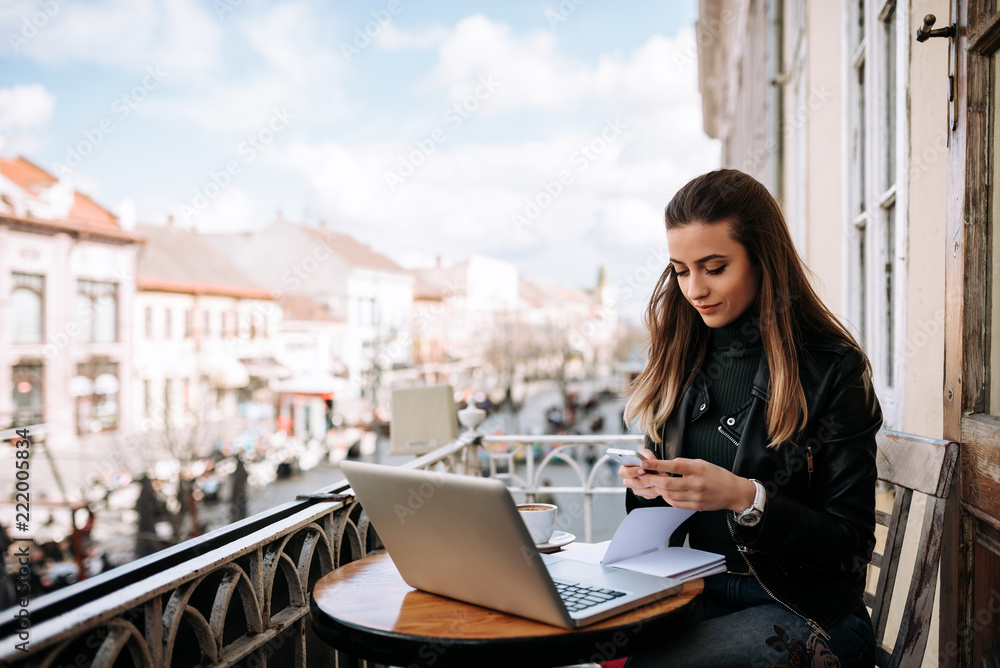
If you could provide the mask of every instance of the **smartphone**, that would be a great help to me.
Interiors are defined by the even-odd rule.
[[[643,455],[635,451],[624,449],[610,448],[605,451],[609,458],[624,466],[641,466],[646,459]]]

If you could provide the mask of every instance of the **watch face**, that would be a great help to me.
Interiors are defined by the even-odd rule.
[[[738,523],[742,526],[751,527],[757,525],[762,518],[761,513],[755,510],[751,510],[741,514],[738,518]]]

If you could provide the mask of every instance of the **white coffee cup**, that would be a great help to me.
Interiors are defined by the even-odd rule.
[[[533,541],[536,545],[546,543],[550,540],[554,530],[557,511],[557,506],[551,504],[537,503],[525,503],[517,506],[520,515],[526,526]]]

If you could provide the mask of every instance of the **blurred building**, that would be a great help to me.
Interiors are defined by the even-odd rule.
[[[723,165],[752,173],[779,198],[800,254],[815,276],[814,286],[831,309],[850,327],[868,354],[887,428],[960,442],[960,483],[952,487],[952,507],[946,519],[939,599],[940,635],[928,646],[923,665],[994,665],[1000,649],[997,643],[996,574],[1000,572],[1000,468],[1000,239],[998,110],[997,79],[1000,15],[996,3],[965,0],[861,0],[840,3],[821,0],[700,0],[695,42],[706,133],[721,140]]]
[[[453,266],[411,270],[416,279],[413,327],[414,360],[419,377],[426,383],[448,382],[461,391],[472,388],[486,392],[499,401],[510,391],[513,399],[522,399],[526,381],[546,379],[560,381],[610,373],[612,357],[617,336],[617,315],[603,277],[591,292],[550,283],[534,283],[520,276],[514,264],[479,254]]]
[[[231,235],[204,235],[207,243],[282,299],[289,295],[301,295],[326,309],[333,321],[343,322],[342,331],[329,340],[340,347],[331,353],[329,368],[314,368],[318,373],[346,377],[350,385],[337,385],[353,399],[362,391],[370,402],[380,389],[382,371],[409,364],[411,360],[410,327],[413,303],[413,277],[392,260],[346,234],[319,227],[292,223],[279,216],[275,222],[259,232]],[[294,379],[289,379],[286,389],[294,389]]]
[[[60,180],[24,158],[0,158],[0,428],[45,424],[31,435],[34,442],[42,442],[62,468],[61,474],[74,492],[91,464],[108,457],[108,445],[118,433],[132,429],[132,418],[122,399],[132,394],[131,332],[135,295],[136,237],[129,229],[133,221],[121,219],[75,189],[68,180]],[[40,456],[31,476],[41,491],[52,474]]]
[[[283,317],[278,330],[277,357],[282,366],[288,370],[288,376],[271,384],[278,397],[278,413],[297,435],[322,439],[332,425],[345,423],[354,424],[361,420],[362,405],[358,398],[358,390],[347,378],[348,370],[342,359],[347,322],[333,314],[329,307],[305,295],[290,293],[282,296],[279,301],[282,308]]]
[[[210,439],[203,429],[193,428],[210,424],[222,427],[228,422],[234,430],[239,416],[271,410],[273,397],[268,384],[285,372],[276,359],[275,339],[282,313],[270,291],[253,281],[206,243],[197,233],[169,224],[165,226],[137,225],[136,232],[144,241],[138,260],[133,340],[136,390],[132,396],[132,408],[142,431],[194,430],[199,438]],[[222,438],[228,433],[223,429],[211,438]]]

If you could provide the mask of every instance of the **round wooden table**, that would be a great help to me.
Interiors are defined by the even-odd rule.
[[[311,618],[314,631],[330,646],[355,657],[395,666],[464,666],[511,666],[540,668],[592,661],[604,661],[641,651],[689,629],[697,620],[695,600],[704,587],[701,580],[686,582],[681,593],[580,629],[568,630],[413,589],[404,583],[387,553],[354,561],[329,573],[317,582],[311,594]]]

